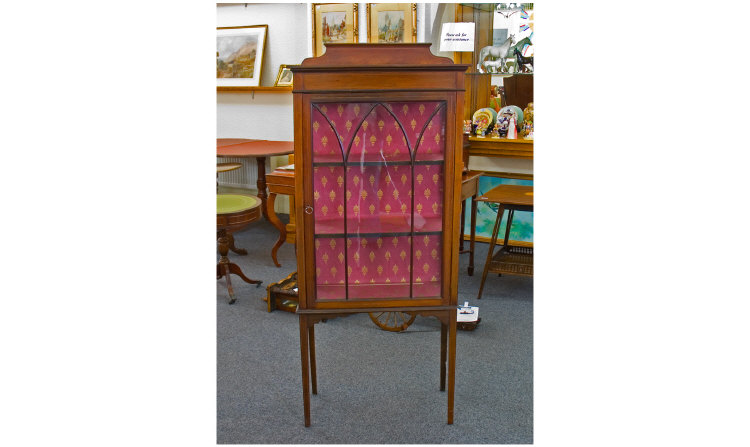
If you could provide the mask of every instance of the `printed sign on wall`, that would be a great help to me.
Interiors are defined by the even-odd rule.
[[[441,52],[461,51],[468,52],[474,51],[474,38],[475,24],[472,22],[460,22],[458,23],[444,23],[441,30],[440,49]]]

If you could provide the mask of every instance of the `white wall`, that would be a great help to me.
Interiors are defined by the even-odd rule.
[[[217,4],[217,27],[268,24],[268,30],[261,77],[261,86],[273,86],[280,64],[298,64],[311,55],[311,5],[303,3],[287,3],[267,4],[249,3],[247,4]],[[216,134],[218,138],[246,138],[290,141],[294,140],[293,125],[293,105],[291,92],[276,93],[260,92],[251,93],[217,92],[217,130]],[[278,196],[274,209],[279,213],[288,213],[289,208],[287,196]],[[271,157],[265,169],[269,172],[276,167],[288,163],[288,157]],[[251,159],[245,163],[255,163]],[[248,185],[253,190],[256,185]]]
[[[217,27],[268,24],[268,30],[260,85],[270,86],[274,83],[280,64],[299,64],[308,54],[311,35],[308,24],[310,15],[308,5],[301,3],[279,4],[221,4],[217,5]],[[264,92],[244,93],[217,92],[217,138],[251,138],[289,141],[293,140],[292,101],[292,93],[268,93]]]

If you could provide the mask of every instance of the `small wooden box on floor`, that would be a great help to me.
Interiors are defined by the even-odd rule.
[[[296,311],[299,300],[299,296],[297,288],[297,272],[290,273],[290,275],[278,282],[270,284],[267,288],[267,295],[266,299],[269,313],[276,309],[294,313]]]

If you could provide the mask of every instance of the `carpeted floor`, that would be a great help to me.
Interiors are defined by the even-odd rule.
[[[284,244],[279,251],[280,269],[274,266],[269,252],[279,233],[269,222],[263,220],[236,234],[236,246],[248,249],[248,256],[229,255],[250,278],[264,280],[259,289],[232,276],[237,302],[230,306],[224,279],[217,282],[217,443],[224,444],[304,443],[388,444],[533,444],[533,282],[531,278],[489,275],[482,300],[476,298],[488,244],[477,243],[474,277],[467,276],[468,254],[461,255],[459,274],[459,301],[479,305],[482,320],[475,332],[458,331],[454,425],[446,425],[446,393],[439,391],[439,324],[436,319],[419,316],[406,332],[394,333],[381,330],[363,313],[316,324],[318,394],[311,397],[311,427],[304,428],[300,362],[298,318],[292,313],[277,311],[268,314],[264,300],[267,286],[296,270],[293,245]]]

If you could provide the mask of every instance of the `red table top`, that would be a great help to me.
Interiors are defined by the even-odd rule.
[[[222,157],[253,157],[283,155],[292,154],[294,151],[294,141],[280,141],[228,138],[217,138],[217,156]]]

